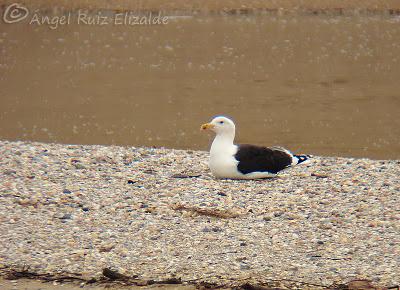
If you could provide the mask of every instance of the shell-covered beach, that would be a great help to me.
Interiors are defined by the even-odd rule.
[[[207,166],[208,152],[152,148],[82,145],[68,145],[22,142],[0,141],[0,263],[3,274],[28,268],[31,273],[79,277],[83,282],[103,277],[104,268],[115,271],[133,283],[142,284],[148,281],[175,281],[186,284],[231,287],[248,285],[263,285],[284,288],[316,288],[333,287],[361,279],[380,287],[392,287],[400,284],[400,208],[400,161],[359,159],[331,157],[314,157],[310,165],[293,168],[272,179],[248,181],[232,180],[219,180],[212,177]]]

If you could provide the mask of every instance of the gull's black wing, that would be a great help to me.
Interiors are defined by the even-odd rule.
[[[238,171],[243,174],[247,174],[253,172],[267,172],[275,174],[291,165],[292,161],[292,156],[289,151],[282,148],[276,147],[271,148],[246,144],[241,144],[243,145],[238,145],[238,150],[234,157],[238,162]]]

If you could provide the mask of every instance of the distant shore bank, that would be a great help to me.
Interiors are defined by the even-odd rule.
[[[205,1],[182,0],[168,1],[155,0],[145,1],[136,1],[120,0],[110,2],[105,0],[90,1],[86,0],[77,1],[59,0],[55,2],[47,0],[38,0],[33,3],[20,3],[23,5],[28,6],[32,9],[45,9],[57,11],[64,10],[89,9],[97,10],[99,9],[110,10],[133,11],[153,11],[174,12],[178,11],[192,13],[216,13],[243,14],[256,13],[262,11],[268,12],[293,13],[303,12],[316,14],[321,13],[332,13],[337,14],[356,11],[360,12],[379,13],[400,14],[400,5],[399,1],[383,1],[373,0],[369,1],[353,0],[348,1],[328,0],[296,1],[292,0],[280,1],[269,1],[255,0],[251,1],[239,0]],[[14,2],[9,0],[5,0],[1,5],[3,9]]]

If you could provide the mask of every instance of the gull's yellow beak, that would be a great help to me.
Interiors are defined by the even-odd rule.
[[[213,129],[214,127],[214,125],[210,123],[205,123],[207,124],[203,124],[200,129],[201,130]]]

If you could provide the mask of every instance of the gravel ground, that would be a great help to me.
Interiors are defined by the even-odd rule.
[[[111,268],[122,274],[144,280],[163,280],[175,277],[189,283],[208,283],[229,286],[251,283],[303,288],[314,288],[341,284],[356,279],[367,279],[378,285],[390,287],[400,284],[400,202],[399,161],[320,157],[315,157],[312,164],[291,169],[273,179],[253,181],[218,180],[212,177],[207,167],[207,152],[108,146],[69,145],[0,141],[0,267],[15,268],[29,266],[32,272],[53,274],[70,273],[81,274],[85,277],[101,277],[103,268]]]

